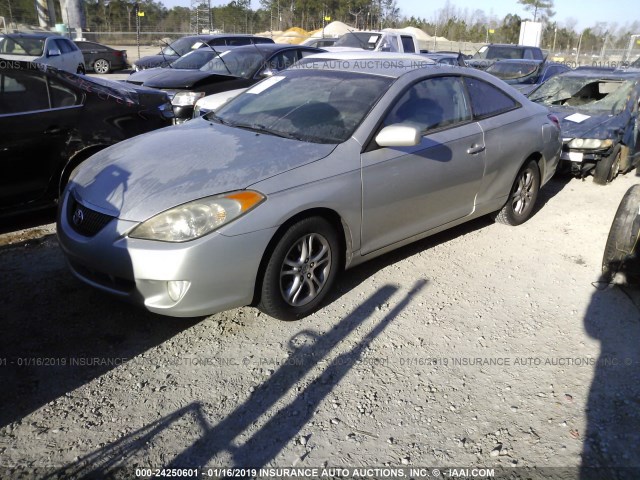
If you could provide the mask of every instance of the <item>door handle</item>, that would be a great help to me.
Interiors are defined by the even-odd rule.
[[[485,145],[481,145],[475,144],[469,148],[467,149],[467,153],[472,155],[475,154],[479,153],[485,150]]]

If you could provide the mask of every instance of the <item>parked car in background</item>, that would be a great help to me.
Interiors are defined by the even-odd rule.
[[[74,73],[85,73],[85,65],[83,55],[77,46],[69,39],[58,35],[46,33],[13,33],[11,34],[0,34],[0,59],[12,61],[21,61],[53,66],[59,69]]]
[[[465,59],[465,55],[459,52],[457,53],[446,52],[448,53],[440,52],[422,52],[421,55],[432,60],[436,63],[440,65],[467,66]]]
[[[204,49],[197,54],[208,56],[209,60],[200,69],[188,69],[166,68],[152,69],[134,73],[126,81],[130,83],[163,90],[171,97],[177,124],[193,117],[194,106],[197,100],[209,94],[248,87],[267,77],[292,65],[304,56],[324,51],[312,47],[284,44],[258,44],[253,45],[237,47],[220,52],[210,49]]]
[[[489,73],[501,79],[526,95],[545,81],[556,75],[567,72],[572,69],[563,64],[547,62],[542,60],[505,59],[496,61],[485,70]]]
[[[340,37],[325,37],[321,38],[315,37],[311,37],[300,43],[303,45],[312,47],[321,48],[333,46]]]
[[[466,60],[467,64],[472,67],[484,70],[494,63],[499,60],[506,59],[545,60],[546,56],[540,48],[536,47],[508,44],[490,44],[481,47],[472,57]]]
[[[272,75],[210,114],[175,127],[133,139],[96,154],[76,170],[65,191],[58,219],[58,239],[73,273],[84,282],[157,313],[174,316],[198,316],[253,303],[273,317],[289,320],[303,317],[318,309],[334,284],[338,272],[399,247],[488,213],[501,222],[518,226],[534,213],[539,188],[552,177],[561,151],[560,127],[547,111],[487,73],[459,67],[426,67],[408,62],[383,67],[381,62],[346,62],[321,60]],[[94,219],[86,225],[79,218]]]
[[[127,61],[127,50],[118,50],[95,42],[75,40],[74,42],[83,54],[85,65],[87,70],[92,70],[96,73],[102,74],[106,74],[112,71],[129,68]]]
[[[162,48],[159,54],[143,57],[135,62],[133,66],[135,71],[159,67],[165,67],[180,57],[193,50],[206,47],[215,47],[240,46],[244,45],[274,43],[271,38],[250,35],[232,34],[218,34],[214,35],[199,35],[182,37],[174,41]]]
[[[156,90],[137,88],[126,84],[81,76],[46,66],[37,66],[30,62],[0,62],[0,146],[3,173],[0,177],[0,216],[10,215],[54,204],[71,171],[93,153],[122,140],[154,129],[170,125],[172,116],[171,104],[166,94]]]
[[[564,142],[560,169],[584,177],[592,173],[594,182],[603,185],[613,180],[620,172],[625,173],[634,168],[638,161],[640,154],[638,104],[640,96],[640,73],[634,72],[614,71],[610,69],[581,68],[553,77],[529,94],[529,99],[546,106],[558,117],[561,123]]]
[[[341,36],[331,47],[327,47],[327,50],[332,51],[363,50],[368,50],[382,52],[413,53],[420,53],[420,47],[417,38],[412,34],[385,30],[383,31],[351,31]]]

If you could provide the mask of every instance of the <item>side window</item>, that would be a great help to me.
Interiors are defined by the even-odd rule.
[[[47,92],[46,79],[42,73],[37,71],[26,72],[17,70],[2,70],[0,73],[0,114],[18,113],[49,109],[49,101]]]
[[[400,123],[407,123],[415,125],[424,131],[452,126],[471,120],[471,113],[466,101],[463,82],[460,77],[450,77],[437,77],[424,80],[415,84],[401,96],[384,121],[384,125],[388,125]]]
[[[473,78],[465,77],[465,81],[469,93],[472,110],[476,118],[482,118],[492,116],[519,107],[518,103],[506,94],[497,88],[483,81]]]
[[[59,49],[61,53],[69,53],[73,51],[73,49],[68,45],[67,41],[60,39],[56,39],[55,42],[55,47]]]
[[[414,53],[415,52],[415,48],[413,38],[409,36],[401,36],[401,40],[403,45],[403,48],[404,52],[410,52]]]
[[[388,39],[390,48],[392,52],[399,52],[399,46],[398,39],[394,36],[390,36]]]
[[[49,90],[51,97],[51,108],[59,108],[72,106],[78,104],[79,96],[72,89],[61,83],[53,79],[49,79]]]
[[[526,59],[534,59],[534,55],[531,49],[525,49],[523,58]]]
[[[218,38],[216,39],[211,40],[208,42],[208,45],[213,46],[223,46],[227,44],[226,40],[223,38]]]
[[[268,63],[270,69],[274,71],[278,71],[283,70],[289,67],[295,63],[298,58],[297,51],[292,49],[280,53],[272,57],[271,58]]]
[[[229,38],[227,42],[228,45],[233,46],[248,45],[252,42],[250,42],[250,38],[246,37],[240,37],[236,38]]]

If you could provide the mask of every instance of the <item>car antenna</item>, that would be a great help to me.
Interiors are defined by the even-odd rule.
[[[258,48],[256,43],[253,42],[251,43],[262,58],[263,61],[262,64],[265,68],[267,65],[267,58],[265,54]],[[260,71],[262,70],[257,70]]]
[[[164,53],[164,49],[161,49],[161,55],[162,55],[165,62],[169,68],[173,68],[171,64],[173,62],[168,62],[168,61]],[[160,42],[165,44],[167,47],[171,48],[170,44],[168,44],[165,40],[161,39],[160,38]],[[181,55],[176,51],[174,49],[174,52],[178,53],[178,54],[179,59],[182,55]]]

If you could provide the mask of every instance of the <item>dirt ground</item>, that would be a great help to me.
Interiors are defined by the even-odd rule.
[[[507,227],[483,218],[427,239],[343,273],[329,302],[316,314],[297,322],[279,322],[247,307],[195,320],[164,318],[124,304],[75,280],[66,267],[51,223],[24,230],[22,224],[6,225],[0,235],[0,347],[0,478],[100,477],[119,474],[134,479],[137,468],[268,467],[489,467],[511,478],[535,478],[520,467],[546,467],[563,478],[585,478],[584,467],[640,467],[640,317],[633,294],[598,283],[602,252],[615,210],[626,189],[639,180],[631,173],[604,187],[576,179],[556,178],[541,191],[540,208],[532,219],[520,227]],[[599,474],[598,478],[638,478],[638,470],[628,474]]]

